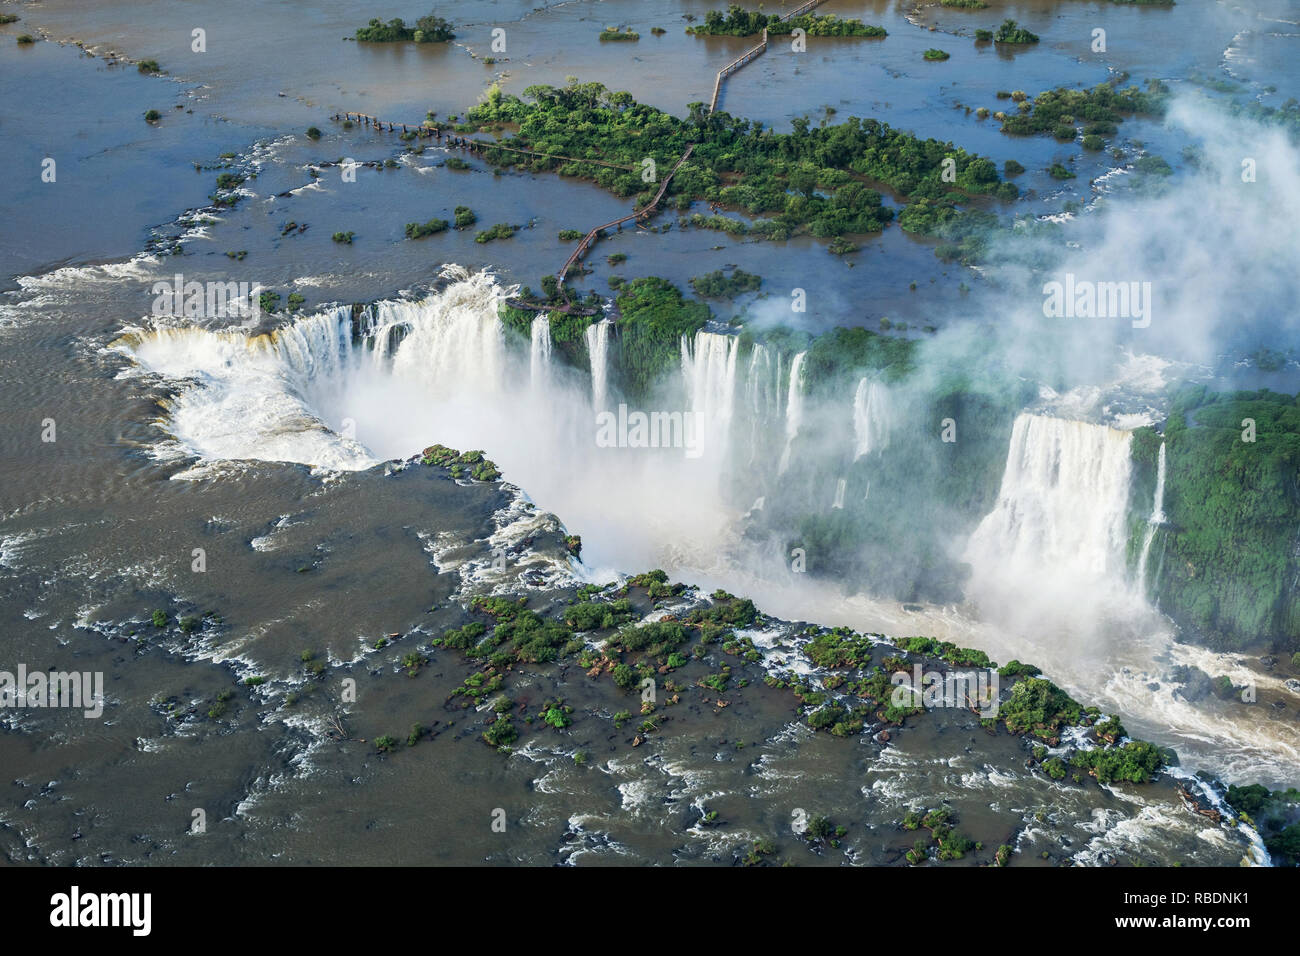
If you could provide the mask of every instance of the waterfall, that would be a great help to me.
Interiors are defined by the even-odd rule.
[[[853,420],[855,439],[855,460],[874,451],[879,451],[888,448],[892,409],[888,389],[881,383],[864,377],[858,384],[853,403]]]
[[[376,309],[374,305],[365,307],[361,314],[359,331],[361,340],[369,345],[370,361],[375,368],[385,367],[408,330],[404,322],[390,311]]]
[[[544,391],[549,380],[552,346],[549,315],[540,312],[534,319],[531,326],[530,365],[530,381],[534,391]]]
[[[613,322],[608,319],[603,319],[587,327],[585,334],[585,340],[589,357],[592,383],[592,405],[594,410],[599,411],[605,410],[607,394],[608,354],[609,332]]]
[[[843,509],[847,485],[847,480],[841,476],[837,481],[834,499],[832,505],[832,509]]]
[[[744,383],[745,409],[750,421],[748,464],[753,465],[761,449],[768,424],[776,420],[781,411],[781,354],[761,344],[753,345]]]
[[[729,440],[730,425],[734,409],[735,382],[739,336],[698,331],[693,341],[683,335],[680,343],[682,372],[690,411],[696,416],[704,448],[721,455],[725,453]]]
[[[795,355],[791,365],[786,410],[786,443],[779,464],[778,473],[783,474],[789,465],[793,442],[799,430],[802,420],[803,403],[802,384],[802,369],[806,352],[801,352]]]
[[[1150,549],[1157,530],[1167,519],[1163,509],[1166,475],[1166,444],[1162,442],[1158,454],[1156,486],[1152,512],[1148,520],[1137,569],[1136,582],[1139,589],[1145,589],[1146,573]]]
[[[505,380],[506,347],[494,300],[462,294],[459,285],[450,287],[445,293],[419,302],[387,301],[375,304],[376,315],[381,327],[387,323],[404,325],[410,330],[393,354],[391,366],[395,374],[407,376],[426,385],[434,397],[444,397],[467,387],[498,390]]]
[[[1099,425],[1023,413],[1015,421],[999,497],[992,511],[981,522],[968,542],[966,558],[978,571],[1007,580],[1052,575],[1060,580],[1119,576],[1124,566],[1126,513],[1131,475],[1130,433]]]

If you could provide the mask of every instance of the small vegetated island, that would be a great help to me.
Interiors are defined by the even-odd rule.
[[[616,27],[606,27],[599,35],[600,41],[636,41],[640,39],[640,35],[628,27],[623,30],[621,30]]]
[[[762,281],[761,277],[738,268],[729,276],[720,270],[690,279],[690,283],[697,295],[707,298],[732,298],[745,293],[758,291]]]
[[[368,26],[357,29],[354,39],[361,42],[413,42],[420,43],[449,41],[455,37],[451,24],[443,18],[432,13],[418,19],[413,27],[408,27],[401,18],[394,18],[385,23],[377,18],[370,19]]]
[[[1039,42],[1039,37],[1026,29],[1018,26],[1017,22],[1013,19],[1007,18],[1001,25],[995,33],[993,37],[994,42],[998,43],[1015,45],[1020,44],[1031,44]]]
[[[779,15],[748,11],[733,3],[725,12],[714,10],[707,12],[703,23],[686,29],[689,34],[709,36],[716,35],[748,36],[760,33],[766,29],[770,35],[789,35],[795,28],[803,29],[808,36],[825,37],[854,37],[883,38],[888,32],[880,26],[867,25],[856,19],[845,19],[832,15],[805,14],[782,21]]]

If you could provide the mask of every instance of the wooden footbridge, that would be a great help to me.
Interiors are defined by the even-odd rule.
[[[710,113],[715,111],[723,83],[726,78],[759,56],[767,50],[769,43],[768,29],[764,27],[760,43],[723,67],[717,74],[709,108]],[[780,17],[780,22],[785,22],[810,11],[826,0],[808,0],[792,11]]]
[[[568,272],[576,262],[581,259],[594,243],[602,231],[611,228],[619,227],[624,223],[634,220],[641,222],[648,218],[655,210],[662,198],[673,176],[693,151],[694,144],[690,144],[662,182],[659,189],[651,202],[641,209],[631,214],[593,228],[581,241],[578,246],[569,256],[556,276],[559,286],[562,287]]]
[[[444,132],[440,125],[397,123],[359,112],[346,112],[333,115],[333,120],[355,122],[379,131],[400,132],[408,138],[433,139],[442,145],[482,153],[490,149],[534,157],[576,163],[586,163],[638,173],[638,168],[591,158],[571,157],[545,153]],[[558,285],[562,287],[569,272],[587,253],[603,231],[631,221],[643,222],[655,212],[673,176],[692,153],[695,144],[690,144],[663,180],[654,198],[644,207],[628,215],[596,227],[586,234],[566,260],[556,276]],[[763,28],[761,42],[718,71],[709,107],[709,113],[715,112],[724,80],[767,50],[769,43],[768,29]],[[826,0],[808,0],[779,18],[781,23],[810,12]],[[519,307],[536,308],[536,304],[519,302]]]

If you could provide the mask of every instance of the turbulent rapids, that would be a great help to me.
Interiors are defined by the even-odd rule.
[[[874,508],[871,487],[890,457],[908,446],[917,424],[898,388],[863,376],[836,400],[811,396],[804,350],[790,354],[725,331],[702,330],[681,340],[679,369],[655,392],[655,408],[698,416],[702,455],[679,447],[621,448],[597,441],[596,416],[624,402],[613,363],[618,340],[615,320],[597,320],[585,333],[587,370],[561,361],[545,317],[534,319],[527,335],[514,338],[497,314],[508,293],[488,274],[448,268],[442,289],[419,300],[332,308],[260,335],[177,326],[127,329],[116,344],[143,369],[177,385],[164,427],[187,452],[202,459],[283,460],[327,470],[360,470],[432,443],[483,450],[537,502],[581,533],[592,575],[659,565],[684,578],[765,591],[767,609],[784,616],[942,636],[1044,666],[1067,687],[1121,709],[1136,730],[1176,746],[1196,763],[1236,775],[1284,775],[1300,764],[1300,739],[1266,719],[1231,719],[1186,701],[1163,676],[1171,662],[1198,662],[1219,672],[1238,666],[1231,660],[1174,643],[1172,630],[1130,582],[1131,435],[1105,425],[1024,412],[1015,418],[996,502],[966,537],[954,537],[949,546],[970,568],[965,605],[903,611],[861,579],[847,598],[772,561],[773,548],[744,540],[744,509],[756,498],[818,497],[824,513]],[[829,422],[829,436],[808,447],[806,430]],[[1151,528],[1163,520],[1159,499],[1150,516]],[[1140,573],[1145,574],[1149,537],[1142,548]],[[1232,740],[1230,753],[1208,741]]]

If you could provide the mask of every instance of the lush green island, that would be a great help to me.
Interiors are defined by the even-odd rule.
[[[1149,81],[1145,92],[1134,85],[1121,89],[1115,80],[1100,84],[1089,90],[1056,89],[1044,91],[1031,100],[1016,91],[1008,95],[1021,104],[1020,111],[1003,115],[1002,130],[1007,133],[1021,135],[1050,134],[1061,140],[1073,139],[1081,126],[1084,136],[1108,137],[1116,133],[1120,122],[1128,115],[1163,116],[1168,98],[1168,87],[1158,80]]]
[[[601,31],[598,38],[602,41],[636,41],[640,39],[640,35],[628,27],[621,31],[616,27],[607,27]]]
[[[354,39],[363,42],[413,42],[420,43],[449,41],[455,37],[451,24],[443,18],[431,13],[418,19],[414,26],[408,27],[401,18],[394,18],[385,23],[377,18],[370,19],[368,26],[357,29]]]
[[[699,35],[751,36],[766,30],[771,35],[788,35],[795,29],[803,29],[808,36],[829,37],[857,37],[880,38],[888,34],[882,27],[866,25],[856,19],[842,19],[833,15],[803,14],[783,21],[780,15],[748,11],[736,4],[731,4],[726,11],[711,10],[706,12],[704,23],[687,28],[688,33]]]
[[[1039,37],[1026,29],[1018,26],[1015,20],[1009,18],[1004,21],[993,35],[994,42],[1006,44],[1031,44],[1039,42]]]
[[[500,143],[548,155],[528,156],[486,145],[480,153],[488,163],[591,180],[620,196],[634,196],[639,206],[648,203],[659,187],[643,182],[639,174],[644,157],[653,157],[661,170],[670,167],[693,143],[694,151],[669,183],[664,202],[683,210],[700,200],[759,216],[753,223],[727,216],[694,214],[689,225],[780,241],[802,233],[825,239],[880,231],[895,216],[873,184],[885,187],[910,201],[936,205],[939,210],[909,218],[903,227],[933,235],[962,216],[955,204],[977,194],[1016,199],[1018,188],[1001,180],[994,163],[946,142],[919,138],[876,121],[853,118],[834,126],[817,127],[806,117],[794,119],[792,133],[779,133],[723,112],[708,113],[705,103],[690,104],[686,120],[635,101],[629,93],[608,91],[602,84],[572,82],[567,87],[531,86],[522,92],[531,102],[495,89],[468,114],[465,131],[518,130]],[[622,169],[559,157],[588,158],[627,167]],[[950,168],[953,182],[944,178]]]
[[[729,275],[720,270],[692,278],[690,284],[697,294],[705,298],[733,298],[743,293],[758,291],[762,281],[761,277],[738,268]]]

